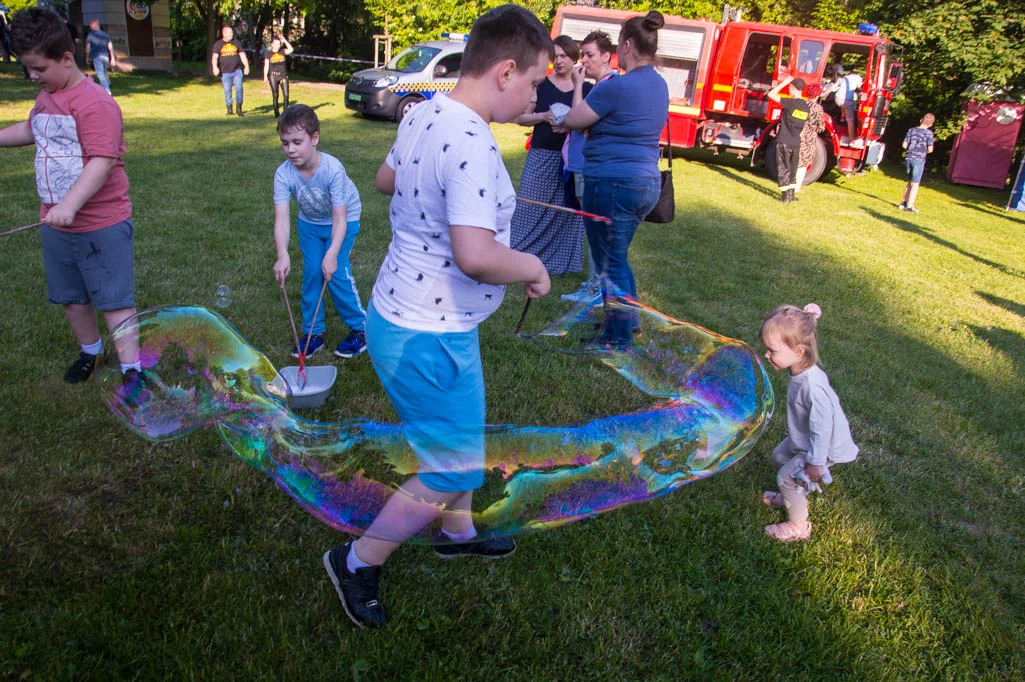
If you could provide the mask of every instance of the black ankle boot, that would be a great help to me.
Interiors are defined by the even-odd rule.
[[[233,106],[230,104],[226,106],[226,115],[230,115],[229,116],[233,114]]]
[[[244,116],[242,106],[242,102],[238,102],[236,106],[236,112],[237,116],[241,117]]]

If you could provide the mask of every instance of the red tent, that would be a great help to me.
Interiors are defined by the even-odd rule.
[[[1021,124],[1025,105],[1012,101],[994,101],[982,103],[972,100],[967,103],[968,120],[956,139],[948,168],[947,177],[951,182],[1001,189],[1005,188],[1015,146]]]

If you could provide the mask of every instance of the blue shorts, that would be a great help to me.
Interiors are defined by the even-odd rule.
[[[113,311],[134,307],[133,237],[134,233],[134,221],[130,218],[109,227],[83,233],[68,233],[43,225],[41,229],[41,241],[49,302],[62,305],[92,303],[95,308],[102,311]]]
[[[924,172],[925,159],[906,159],[906,170],[911,183],[920,183]]]
[[[484,482],[485,450],[484,446],[485,392],[477,329],[466,332],[438,333],[413,330],[392,324],[379,314],[372,301],[368,306],[366,333],[369,354],[374,367],[402,423],[407,441],[419,460],[419,478],[427,487],[440,492],[467,492],[481,487]]]

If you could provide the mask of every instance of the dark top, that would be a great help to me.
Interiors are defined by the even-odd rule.
[[[286,55],[283,48],[276,52],[273,52],[267,49],[265,58],[269,60],[269,74],[273,74],[283,76],[287,75],[286,59]]]
[[[558,102],[571,107],[573,98],[573,89],[563,92],[551,82],[547,77],[537,88],[537,99],[534,112],[540,113],[549,111],[554,103]],[[550,150],[561,150],[566,137],[565,133],[554,133],[550,124],[543,122],[534,126],[531,142],[531,148]],[[584,83],[584,96],[590,91],[590,84]]]
[[[926,159],[929,149],[933,144],[933,134],[931,130],[919,126],[909,129],[906,134],[904,141],[908,144],[905,155],[907,160],[918,160],[923,161]]]
[[[781,144],[799,147],[801,142],[801,133],[804,126],[809,117],[810,109],[808,102],[800,98],[783,98],[780,103],[782,111],[778,131],[776,136],[777,144]]]
[[[90,59],[95,59],[99,57],[111,57],[108,46],[111,41],[110,35],[101,30],[91,30],[88,34],[86,40],[88,46],[89,54],[88,55]]]
[[[222,73],[230,73],[241,69],[241,59],[239,55],[242,51],[242,46],[236,39],[226,42],[222,39],[214,43],[212,50],[213,53],[219,55],[218,67]]]

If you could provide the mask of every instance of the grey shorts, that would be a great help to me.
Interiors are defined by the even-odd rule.
[[[40,229],[48,299],[52,303],[63,305],[92,303],[96,309],[103,311],[119,310],[134,307],[133,235],[134,226],[131,218],[111,226],[86,233],[70,233],[57,230],[45,225]]]

